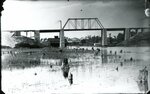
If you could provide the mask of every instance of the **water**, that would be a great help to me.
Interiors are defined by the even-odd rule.
[[[98,48],[101,50],[99,54],[94,47],[95,51],[90,50],[93,47],[68,47],[71,49],[79,49],[74,51],[65,53],[69,55],[67,55],[69,67],[67,77],[71,73],[73,76],[73,84],[70,85],[69,78],[64,78],[64,70],[62,70],[62,53],[57,52],[58,56],[54,58],[55,54],[46,50],[44,55],[42,51],[32,53],[24,52],[26,53],[8,54],[2,54],[2,90],[7,94],[39,94],[62,93],[144,93],[150,86],[148,87],[145,85],[138,83],[138,79],[139,71],[146,66],[149,73],[150,71],[150,47],[118,47]],[[149,86],[150,85],[150,81],[148,81]],[[116,51],[116,56],[115,54]]]

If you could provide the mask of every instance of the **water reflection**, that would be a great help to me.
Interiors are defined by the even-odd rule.
[[[73,74],[71,72],[68,77],[68,80],[71,86],[73,83]]]
[[[53,66],[53,65],[57,66],[61,66],[62,64],[61,59],[56,59],[44,58],[40,58],[40,61],[41,65],[49,65]]]
[[[3,57],[2,63],[3,61],[2,66],[2,68],[5,69],[11,69],[9,70],[16,69],[23,69],[28,68],[35,67],[40,65],[40,58],[32,58],[28,59],[30,58],[20,57],[16,57],[14,58],[13,56],[9,55],[5,55],[1,56]]]
[[[103,48],[105,49],[102,49],[102,55],[101,56],[102,60],[102,64],[107,63],[108,63],[108,58],[107,53],[107,49]]]

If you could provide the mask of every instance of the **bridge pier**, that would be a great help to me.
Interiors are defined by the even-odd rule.
[[[28,36],[28,32],[26,32],[26,38]]]
[[[37,44],[38,46],[40,42],[40,31],[34,31],[34,35],[35,41]]]
[[[102,42],[102,47],[107,46],[107,31],[106,30],[102,30],[101,32]]]
[[[130,29],[128,28],[126,28],[124,32],[125,36],[124,40],[128,40],[130,37]]]
[[[65,47],[64,34],[64,30],[62,28],[59,33],[60,41],[60,48],[64,48]]]
[[[59,46],[61,49],[65,47],[64,32],[64,29],[62,27],[62,21],[60,19],[60,33],[59,31],[60,42]]]
[[[15,34],[13,35],[17,36],[21,36],[21,32],[17,32],[19,31],[13,33]]]

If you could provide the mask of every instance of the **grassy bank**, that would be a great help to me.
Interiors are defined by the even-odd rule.
[[[68,49],[50,48],[34,49],[25,49],[21,48],[23,49],[3,49],[2,54],[3,52],[2,57],[2,67],[4,68],[8,68],[12,67],[13,69],[13,67],[17,68],[32,67],[40,65],[40,59],[55,59],[72,58],[78,58],[83,56],[88,53],[94,54],[95,51],[82,49]]]

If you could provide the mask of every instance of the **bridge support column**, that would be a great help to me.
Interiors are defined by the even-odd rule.
[[[59,46],[61,49],[65,47],[64,32],[64,31],[62,27],[62,21],[60,19],[60,30],[59,34],[60,40],[60,45]]]
[[[21,32],[18,31],[13,33],[15,34],[13,35],[17,36],[21,36]]]
[[[35,41],[37,44],[38,46],[40,42],[40,32],[39,31],[35,31],[34,34]]]
[[[130,29],[128,28],[126,28],[124,32],[125,36],[125,38],[123,39],[128,40],[130,37]]]
[[[28,32],[26,32],[26,38],[28,36]]]
[[[64,31],[65,30],[61,29],[59,34],[60,40],[60,48],[64,48],[65,46],[64,35]]]
[[[106,30],[102,30],[101,32],[102,42],[102,46],[107,46],[107,31]]]

